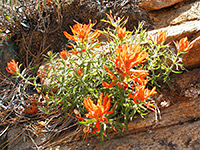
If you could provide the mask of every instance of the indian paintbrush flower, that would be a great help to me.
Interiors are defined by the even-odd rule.
[[[131,69],[130,72],[135,74],[132,74],[131,78],[134,79],[134,81],[138,82],[135,80],[139,79],[145,79],[148,74],[149,76],[149,71],[147,70],[142,70],[143,68],[143,66],[137,69]]]
[[[167,31],[166,30],[162,31],[164,30],[159,30],[156,35],[154,39],[150,36],[150,39],[156,43],[158,44],[165,41],[167,37]]]
[[[80,51],[76,51],[71,53],[75,55],[76,55],[81,52],[85,52],[87,50],[83,49]]]
[[[126,27],[123,28],[119,27],[118,30],[118,37],[122,40],[125,38],[126,34]]]
[[[82,72],[82,69],[80,67],[77,71],[78,76],[81,76]]]
[[[83,102],[86,109],[87,109],[88,113],[86,115],[87,118],[96,119],[96,123],[95,130],[94,128],[93,134],[99,131],[100,131],[100,124],[101,122],[108,123],[108,121],[106,117],[104,116],[107,114],[112,114],[114,111],[112,109],[109,111],[111,104],[111,100],[109,96],[108,98],[108,94],[104,97],[104,101],[103,98],[103,93],[101,93],[100,98],[98,100],[96,106],[93,102],[90,98],[90,97],[87,96],[87,98],[83,98],[84,100]],[[84,118],[78,117],[76,118],[81,119],[82,119]]]
[[[89,20],[89,24],[79,24],[79,23],[74,25],[72,29],[71,27],[71,30],[74,35],[75,36],[73,36],[69,34],[65,31],[63,32],[66,38],[70,40],[84,42],[84,41],[88,41],[92,40],[96,38],[102,34],[96,29],[90,36],[89,34],[92,28],[95,24],[96,23],[92,24],[91,21],[92,20]]]
[[[116,60],[117,61],[114,61],[112,60],[119,69],[123,71],[124,74],[130,75],[130,69],[131,69],[135,66],[143,62],[147,61],[148,57],[148,53],[140,49],[140,44],[134,45],[135,46],[125,44],[123,46],[119,45],[115,50],[118,56]]]
[[[109,21],[106,22],[108,22],[113,26],[117,28],[121,20],[120,18],[116,19],[116,15],[115,17],[112,16],[112,12],[111,9],[109,14],[106,13],[107,17],[108,17]]]
[[[17,74],[18,70],[19,72],[18,65],[18,61],[16,64],[15,60],[12,59],[10,62],[7,62],[7,67],[6,68],[7,72],[11,73],[12,74]]]
[[[181,52],[182,51],[187,51],[193,47],[193,44],[189,44],[191,43],[189,42],[187,37],[184,38],[183,38],[178,42],[177,40],[176,45],[177,50]]]
[[[129,86],[124,82],[125,78],[133,78],[132,74],[133,72],[134,74],[135,70],[131,68],[143,62],[147,61],[148,55],[148,53],[140,50],[140,44],[134,45],[134,47],[132,47],[132,45],[123,44],[125,45],[120,45],[115,49],[117,54],[117,56],[116,60],[113,60],[110,56],[111,61],[115,64],[115,73],[116,71],[119,75],[118,79],[110,70],[109,70],[107,66],[104,66],[105,70],[109,73],[107,73],[113,81],[109,84],[105,82],[102,83],[103,86],[109,88],[116,85],[117,84],[120,86],[121,83],[127,87]],[[148,72],[146,73],[145,71],[145,73],[141,70],[142,71],[136,71],[137,76],[138,75],[141,73],[144,75],[145,74],[148,74]]]
[[[128,85],[124,82],[123,82],[125,78],[122,73],[121,75],[120,73],[120,78],[116,77],[110,70],[106,65],[104,67],[107,72],[107,76],[108,74],[109,76],[113,81],[111,83],[103,82],[102,83],[103,86],[107,88],[114,87],[112,86],[119,85],[117,86],[121,87],[121,83],[122,83],[124,87],[128,87]]]
[[[151,96],[152,95],[153,95],[157,94],[156,90],[155,92],[156,88],[155,86],[152,90],[146,89],[146,86],[148,82],[148,79],[144,80],[145,79],[139,79],[140,83],[139,81],[139,84],[135,84],[134,82],[135,86],[135,92],[133,96],[130,92],[129,94],[129,98],[131,98],[135,100],[133,101],[137,104],[141,102],[145,102],[146,103],[147,98]]]
[[[67,55],[68,55],[66,51],[64,50],[60,52],[60,56],[64,59],[66,60],[67,59]]]

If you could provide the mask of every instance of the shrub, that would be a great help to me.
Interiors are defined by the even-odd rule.
[[[76,42],[69,45],[70,51],[63,50],[59,53],[53,54],[50,50],[44,58],[47,62],[46,67],[41,68],[33,84],[29,81],[33,78],[26,78],[20,73],[20,69],[14,61],[8,63],[8,71],[25,80],[30,84],[34,85],[36,89],[46,95],[46,106],[40,109],[46,112],[50,112],[60,106],[66,112],[76,110],[76,117],[80,120],[79,123],[88,127],[88,133],[93,127],[93,134],[99,134],[103,143],[103,137],[106,136],[106,130],[109,129],[117,130],[122,133],[121,127],[125,125],[127,129],[127,122],[132,119],[137,112],[142,116],[146,115],[148,110],[157,111],[157,106],[150,96],[157,94],[156,88],[162,87],[157,82],[170,82],[170,73],[180,73],[179,68],[184,69],[181,61],[184,54],[192,47],[186,37],[175,44],[177,48],[177,53],[172,53],[167,45],[164,44],[167,36],[166,31],[159,31],[155,37],[149,37],[146,31],[142,29],[142,22],[136,30],[131,32],[126,30],[125,25],[128,20],[113,17],[111,12],[107,14],[108,20],[101,20],[111,26],[102,31],[97,30],[91,32],[92,27],[96,24],[89,20],[89,24],[76,24],[71,28],[73,36],[64,31],[64,35],[69,39]],[[103,42],[99,42],[98,38],[102,34],[107,34],[110,40]],[[41,78],[41,84],[36,83],[37,78]]]

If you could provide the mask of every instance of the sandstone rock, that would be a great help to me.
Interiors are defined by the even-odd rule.
[[[183,63],[184,63],[186,68],[190,69],[192,68],[199,67],[200,65],[200,36],[196,38],[193,43],[194,43],[194,44],[193,48],[189,50],[189,51],[183,58]]]
[[[143,2],[139,3],[139,7],[141,7],[147,10],[157,10],[163,8],[168,7],[180,2],[185,1],[183,0],[143,0],[141,1]]]
[[[200,77],[200,69],[198,68],[191,71],[187,72],[186,72],[182,74],[176,74],[175,77],[175,81],[174,79],[175,85],[176,86],[178,87],[176,88],[183,92],[184,91],[188,89],[190,87],[196,85],[194,84],[199,84],[200,82],[199,83]]]
[[[185,6],[181,7],[178,8],[177,11],[183,9],[181,10],[185,10],[185,11],[179,14],[176,18],[171,21],[170,20],[170,25],[180,24],[181,23],[186,21],[195,20],[200,20],[200,2],[198,1],[199,2],[195,2],[188,5],[186,4]]]
[[[200,119],[199,109],[200,99],[198,98],[191,101],[180,101],[176,104],[166,109],[161,112],[163,118],[159,122],[155,123],[154,120],[154,115],[153,113],[145,117],[145,121],[141,118],[137,118],[129,124],[129,132],[123,136],[119,134],[115,133],[109,134],[110,140],[106,140],[102,148],[100,144],[97,137],[93,137],[88,140],[88,144],[86,145],[86,149],[90,150],[94,150],[102,149],[111,150],[115,149],[122,150],[134,149],[136,150],[145,149],[149,150],[150,149],[194,149],[200,147],[199,136],[198,136],[200,131],[199,127]],[[84,144],[81,141],[76,144],[79,149],[84,148]],[[67,147],[63,147],[60,149],[64,149]],[[68,147],[70,147],[70,143]]]
[[[194,45],[194,47],[184,56],[183,61],[185,65],[186,68],[191,69],[200,66],[200,56],[199,58],[200,52],[199,47],[200,41],[199,43],[200,29],[200,6],[200,1],[189,1],[179,5],[178,5],[169,9],[165,9],[161,10],[148,12],[148,14],[154,27],[156,30],[149,31],[149,35],[150,34],[156,35],[154,34],[159,30],[167,30],[168,34],[168,36],[166,40],[166,43],[179,40],[184,37],[188,37],[190,41],[193,41]],[[148,3],[150,1],[144,1],[144,3]]]
[[[195,40],[193,41],[194,45],[193,48],[184,56],[183,61],[185,65],[186,68],[191,69],[195,67],[196,67],[200,66],[200,38],[198,37],[200,33],[200,21],[196,20],[195,21],[191,21],[185,22],[179,25],[170,26],[156,30],[149,31],[148,34],[149,34],[154,36],[158,31],[159,30],[167,30],[168,36],[166,40],[166,43],[169,43],[173,41],[177,41],[184,37],[188,37],[190,41]]]
[[[200,21],[197,20],[193,21],[188,21],[183,23],[179,25],[169,26],[150,31],[147,33],[153,36],[159,31],[157,30],[167,30],[168,36],[167,35],[166,43],[168,43],[174,40],[174,41],[179,40],[179,39],[185,37],[186,35],[189,39],[192,38],[196,37],[195,35],[199,33],[200,29]]]
[[[182,4],[180,4],[175,7],[171,7],[171,8],[154,11],[148,12],[148,16],[149,16],[151,23],[152,21],[152,26],[157,29],[160,28],[166,27],[170,25],[175,25],[180,24],[187,21],[198,20],[200,20],[200,2],[198,1],[189,1]]]

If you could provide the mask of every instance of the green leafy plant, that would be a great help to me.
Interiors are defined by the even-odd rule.
[[[165,40],[167,36],[167,32],[161,30],[160,32],[159,30],[154,40],[150,35],[150,39],[148,41],[149,43],[147,47],[147,50],[150,56],[148,60],[145,65],[146,69],[150,71],[151,84],[158,86],[156,87],[161,87],[160,83],[164,83],[166,82],[169,86],[171,89],[170,82],[170,74],[173,73],[182,73],[183,69],[184,71],[185,69],[183,66],[182,59],[183,57],[192,46],[188,41],[188,39],[186,38],[181,39],[179,43],[177,42],[176,41],[175,45],[177,49],[177,53],[173,52],[169,49],[169,45],[164,45]]]
[[[145,30],[142,29],[142,22],[134,32],[127,31],[125,27],[126,20],[114,17],[110,13],[107,20],[101,20],[112,25],[103,31],[96,30],[91,32],[92,27],[96,24],[89,20],[89,24],[76,24],[71,28],[73,35],[64,32],[65,37],[76,42],[69,45],[70,51],[63,50],[58,54],[53,54],[50,50],[45,57],[46,63],[45,67],[39,69],[38,73],[41,83],[37,84],[36,80],[32,83],[29,81],[26,83],[34,85],[36,89],[44,94],[46,98],[46,106],[40,108],[46,112],[50,112],[61,107],[66,112],[77,110],[76,117],[80,120],[79,123],[88,127],[88,133],[93,127],[93,134],[99,134],[103,144],[103,137],[107,137],[106,130],[109,129],[122,133],[122,128],[124,124],[128,132],[128,121],[132,119],[137,113],[143,116],[147,114],[148,110],[156,111],[156,107],[155,102],[151,100],[150,96],[157,94],[155,86],[158,86],[158,80],[164,82],[169,81],[171,72],[176,73],[181,73],[175,69],[183,68],[180,60],[185,53],[192,47],[186,38],[180,40],[180,42],[176,42],[178,53],[174,54],[170,51],[167,45],[163,45],[167,36],[166,31],[158,32],[155,38],[149,40]],[[26,80],[14,60],[8,64],[7,71],[25,80]],[[106,34],[110,36],[109,41],[101,42],[97,41],[100,34]],[[149,81],[154,85],[150,90],[148,87]],[[143,45],[146,40],[148,43]]]

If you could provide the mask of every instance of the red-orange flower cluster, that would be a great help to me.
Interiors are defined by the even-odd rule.
[[[73,36],[69,34],[65,31],[63,32],[66,38],[68,38],[70,40],[83,42],[84,41],[89,41],[94,39],[98,37],[99,35],[100,37],[100,33],[97,29],[92,33],[94,34],[90,35],[89,34],[92,28],[95,24],[93,24],[92,25],[91,20],[89,20],[89,24],[79,24],[79,23],[74,25],[72,29],[71,27],[72,33],[75,35]]]
[[[147,61],[148,55],[148,53],[140,49],[140,44],[134,45],[134,47],[131,45],[124,44],[123,46],[120,45],[115,49],[118,56],[116,60],[116,61],[111,60],[113,61],[117,67],[117,68],[122,69],[120,70],[128,75],[130,75],[130,69],[139,64],[143,62]]]
[[[82,73],[82,69],[80,67],[77,71],[77,73],[80,77]]]
[[[89,98],[91,97],[84,98],[84,102],[83,100],[84,105],[88,112],[88,114],[86,114],[86,116],[87,118],[96,119],[97,123],[96,121],[96,127],[93,132],[94,133],[98,132],[99,130],[100,132],[100,122],[108,123],[108,121],[106,117],[103,115],[107,114],[111,114],[115,111],[111,110],[109,111],[111,105],[110,101],[111,103],[110,97],[108,97],[108,93],[104,98],[104,101],[103,98],[103,93],[101,93],[100,97],[97,102],[97,105],[95,105],[91,99]],[[84,118],[77,117],[77,118],[82,119]]]
[[[156,42],[159,43],[160,43],[166,40],[167,36],[167,31],[166,30],[162,31],[164,30],[159,30],[156,37]]]
[[[137,65],[143,62],[147,61],[148,55],[148,53],[140,50],[140,44],[134,45],[134,47],[131,45],[124,44],[123,46],[120,45],[115,49],[118,56],[117,56],[116,60],[114,60],[111,58],[110,58],[114,63],[116,67],[115,66],[115,71],[119,74],[119,78],[117,78],[105,65],[104,67],[108,73],[107,73],[113,81],[109,84],[105,82],[102,83],[103,86],[109,88],[116,85],[117,83],[120,87],[121,82],[122,83],[126,86],[124,87],[128,87],[128,85],[124,82],[125,78],[125,77],[132,78],[132,73],[136,72],[137,75],[141,74],[140,73],[144,75],[145,74],[149,72],[143,72],[142,70],[138,71],[133,70],[132,68]]]
[[[140,84],[135,84],[135,92],[133,96],[130,92],[129,94],[129,98],[131,98],[135,100],[133,101],[137,104],[141,102],[144,102],[145,102],[146,105],[149,108],[153,107],[153,105],[151,105],[147,102],[144,101],[148,100],[146,99],[151,96],[152,95],[153,95],[157,94],[156,90],[155,92],[156,88],[155,86],[152,90],[146,89],[146,86],[148,82],[148,79],[144,80],[145,79],[139,79],[138,82]]]
[[[16,74],[18,71],[18,61],[16,64],[15,60],[12,59],[10,62],[7,62],[7,67],[6,68],[7,72],[11,73],[12,74]]]
[[[64,59],[66,60],[68,55],[66,51],[64,50],[60,52],[60,56]]]
[[[122,40],[125,38],[126,34],[126,27],[123,28],[119,27],[118,30],[118,37]]]
[[[178,42],[177,40],[176,45],[178,51],[187,51],[193,47],[193,44],[189,44],[191,43],[189,42],[187,37],[184,38],[183,38]]]
[[[157,33],[155,38],[153,39],[150,35],[151,40],[152,40],[158,44],[165,41],[167,37],[167,31],[166,30],[162,31],[164,30],[159,30]]]

